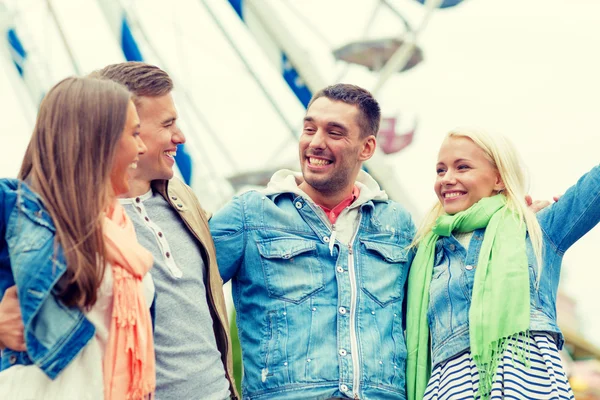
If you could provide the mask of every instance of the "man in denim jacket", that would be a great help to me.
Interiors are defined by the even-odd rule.
[[[389,198],[360,166],[374,154],[380,118],[379,106],[371,94],[355,85],[338,84],[326,88],[315,95],[309,104],[299,145],[302,174],[284,170],[277,172],[265,190],[249,192],[235,198],[210,220],[221,275],[225,281],[233,279],[233,293],[244,364],[243,398],[252,399],[326,399],[330,398],[405,399],[405,371],[406,349],[403,331],[403,304],[405,284],[412,255],[407,249],[414,235],[414,225],[407,211]]]

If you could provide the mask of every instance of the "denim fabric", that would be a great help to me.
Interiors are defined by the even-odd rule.
[[[67,268],[60,248],[55,247],[55,228],[39,197],[23,183],[13,179],[0,179],[0,299],[7,288],[16,284],[25,330],[26,352],[19,353],[8,349],[3,350],[0,365],[0,371],[17,364],[36,364],[49,378],[55,378],[78,353],[94,335],[95,329],[78,307],[68,308],[52,295],[52,290]]]
[[[530,330],[550,332],[557,338],[557,344],[560,349],[564,341],[556,320],[556,300],[562,260],[565,251],[600,221],[600,166],[596,166],[584,176],[561,197],[559,201],[539,212],[537,216],[543,232],[542,272],[538,283],[538,267],[529,238],[527,236],[527,255],[529,262],[530,290]],[[469,312],[474,279],[479,254],[485,230],[474,231],[467,251],[454,237],[441,238],[436,245],[436,257],[430,289],[430,302],[428,312],[428,318],[432,339],[432,352],[434,365],[446,360],[469,348]]]
[[[321,209],[305,197],[294,193],[264,194],[253,191],[236,197],[210,220],[220,270],[224,281],[233,280],[233,294],[244,364],[243,399],[319,399],[348,396],[352,397],[355,389],[361,399],[405,399],[405,372],[406,348],[403,330],[403,303],[406,279],[413,254],[406,250],[414,236],[414,226],[410,216],[399,204],[386,200],[370,200],[359,206],[354,235],[347,246],[332,236],[332,226]]]

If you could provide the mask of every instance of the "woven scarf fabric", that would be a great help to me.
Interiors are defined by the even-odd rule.
[[[529,272],[525,245],[526,225],[506,205],[506,197],[500,194],[482,199],[468,209],[453,215],[441,215],[432,230],[421,242],[409,273],[407,304],[407,344],[408,350],[407,373],[408,400],[422,400],[428,382],[431,370],[430,338],[427,317],[429,302],[429,291],[435,259],[435,244],[440,236],[449,236],[454,232],[470,232],[477,229],[486,228],[476,270],[469,316],[470,349],[480,375],[479,393],[483,399],[488,397],[498,363],[498,357],[502,356],[508,342],[518,343],[518,339],[528,335],[530,309]]]
[[[148,398],[155,391],[155,357],[151,321],[143,290],[142,279],[152,266],[153,260],[151,253],[140,245],[137,241],[133,225],[120,204],[116,200],[107,213],[103,227],[106,255],[113,272],[113,308],[107,348],[104,357],[104,380],[105,400],[136,400]]]

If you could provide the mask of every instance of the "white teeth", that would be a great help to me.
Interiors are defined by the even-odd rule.
[[[309,157],[308,159],[310,164],[313,165],[320,166],[327,165],[331,163],[331,161],[320,159]]]
[[[452,198],[457,197],[463,194],[464,193],[458,192],[449,192],[444,194],[444,198]]]
[[[164,154],[170,157],[175,157],[176,155],[176,151],[165,151]]]

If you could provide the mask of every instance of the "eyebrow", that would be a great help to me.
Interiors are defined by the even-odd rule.
[[[348,128],[344,125],[338,122],[332,121],[327,123],[327,127],[340,129],[344,132],[342,133],[346,133],[348,132]],[[314,123],[315,121],[313,117],[307,116],[305,117],[304,118],[304,122],[309,122]]]

